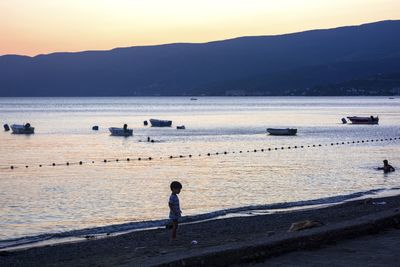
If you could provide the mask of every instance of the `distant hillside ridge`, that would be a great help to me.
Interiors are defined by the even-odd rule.
[[[360,25],[271,36],[243,37],[227,40],[204,43],[181,43],[151,46],[139,46],[124,48],[118,48],[108,51],[89,51],[73,53],[56,53],[32,57],[12,55],[0,56],[0,96],[159,96],[202,95],[303,95],[312,91],[316,94],[315,87],[352,80],[382,73],[400,73],[400,20],[390,20]],[[342,95],[340,89],[337,94]]]

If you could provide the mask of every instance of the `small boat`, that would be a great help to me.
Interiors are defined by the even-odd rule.
[[[27,124],[21,125],[15,124],[11,125],[12,133],[15,134],[33,134],[34,132],[34,127],[31,127],[30,123],[25,123]]]
[[[93,132],[94,131],[98,131],[99,130],[99,126],[96,125],[92,127]]]
[[[378,116],[374,117],[373,116],[367,117],[363,117],[354,116],[350,117],[346,117],[353,123],[351,124],[378,124],[379,122],[379,118]]]
[[[110,130],[112,136],[123,136],[127,137],[128,136],[132,136],[133,134],[133,130],[127,128],[127,123],[126,125],[125,123],[123,128],[111,127],[109,128],[109,132]]]
[[[148,120],[150,121],[152,127],[171,127],[172,123],[172,121],[168,120],[163,120],[153,119]]]
[[[176,129],[185,129],[185,126],[183,125],[179,126],[177,126]]]
[[[198,98],[193,98],[193,97],[189,99],[192,101],[196,101],[197,99]]]
[[[10,128],[8,124],[4,124],[3,127],[4,127],[4,131],[6,131],[6,132],[10,130]]]
[[[267,131],[270,135],[274,135],[289,136],[296,135],[297,133],[297,129],[291,128],[268,128]]]

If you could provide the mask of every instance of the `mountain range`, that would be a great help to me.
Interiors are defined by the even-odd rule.
[[[102,51],[88,51],[72,53],[56,53],[31,57],[14,55],[0,56],[0,96],[148,96],[217,95],[324,95],[315,88],[322,88],[329,84],[335,84],[376,75],[400,72],[400,20],[390,20],[354,26],[350,26],[271,36],[255,36],[203,43],[180,43],[150,46],[138,46]],[[330,95],[340,95],[344,92],[330,90]],[[393,87],[400,87],[400,83],[393,83]]]

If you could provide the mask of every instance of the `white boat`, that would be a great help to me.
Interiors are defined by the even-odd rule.
[[[168,120],[151,119],[149,120],[150,122],[152,127],[171,127],[172,123],[172,121]]]
[[[280,135],[285,136],[296,135],[297,133],[297,129],[291,128],[268,128],[267,131],[270,135]]]
[[[123,128],[114,127],[110,127],[109,130],[110,131],[112,136],[123,136],[127,137],[128,136],[132,136],[133,134],[133,130],[128,128],[127,127],[126,123]]]
[[[11,125],[12,133],[15,134],[33,134],[34,132],[34,127],[30,127],[32,126],[28,123],[24,124],[26,125],[21,125],[15,124]]]
[[[374,117],[373,116],[367,117],[363,117],[354,116],[350,117],[346,117],[353,123],[351,124],[378,124],[379,122],[379,118],[378,116]]]

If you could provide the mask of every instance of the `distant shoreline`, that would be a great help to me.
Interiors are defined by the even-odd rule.
[[[164,95],[158,96],[146,95],[140,96],[136,95],[126,96],[103,96],[99,95],[99,96],[94,95],[92,96],[0,96],[0,99],[11,98],[71,98],[161,98],[159,97],[166,98],[189,98],[193,97],[200,98],[218,98],[222,97],[229,98],[246,98],[250,97],[261,98],[274,98],[285,97],[292,98],[290,97],[309,98],[334,98],[339,97],[352,98],[363,97],[374,98],[378,97],[391,98],[391,97],[396,98],[400,98],[400,95],[326,95],[328,96],[320,95],[306,95],[308,96],[302,95],[242,95],[238,96],[226,95],[187,95],[189,96],[181,95]]]

